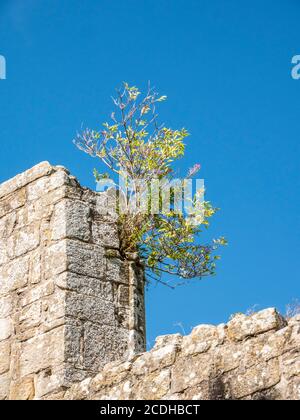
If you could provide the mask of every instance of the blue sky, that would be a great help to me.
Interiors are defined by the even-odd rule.
[[[168,95],[169,101],[161,105],[161,118],[172,127],[186,127],[190,132],[186,156],[179,165],[183,170],[200,161],[202,168],[200,174],[206,183],[206,198],[222,209],[212,220],[211,237],[225,235],[230,245],[223,250],[216,277],[190,283],[173,291],[161,286],[152,286],[147,293],[147,319],[149,344],[160,334],[188,331],[197,324],[224,322],[234,312],[245,311],[254,305],[260,308],[276,306],[284,312],[287,303],[300,296],[299,220],[300,188],[299,160],[300,104],[300,81],[291,78],[291,58],[300,52],[300,4],[298,0],[255,0],[242,2],[238,0],[175,0],[171,1],[129,0],[71,0],[0,0],[0,53],[7,58],[7,80],[0,80],[0,182],[5,180],[43,160],[66,166],[85,185],[95,188],[92,172],[96,162],[74,148],[72,139],[82,123],[94,128],[107,119],[112,110],[111,95],[124,79],[144,89],[149,79],[162,94]]]

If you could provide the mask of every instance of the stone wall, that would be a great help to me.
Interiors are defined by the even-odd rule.
[[[0,186],[0,399],[267,399],[300,399],[300,315],[287,321],[271,308],[249,316],[237,315],[226,325],[199,325],[187,336],[174,335],[158,337],[154,349],[145,353],[144,276],[143,270],[136,259],[120,255],[117,216],[113,208],[114,195],[109,192],[96,193],[83,187],[62,167],[54,167],[47,163],[42,163]]]
[[[64,389],[72,384],[96,373],[107,363],[113,360],[126,358],[145,349],[144,288],[143,269],[133,260],[124,259],[120,256],[117,217],[113,209],[109,192],[96,193],[81,187],[65,168],[52,166],[45,162],[0,185],[0,399],[23,399],[40,398],[54,390]]]
[[[87,399],[94,400],[125,399],[137,399],[178,400],[182,399],[201,400],[239,399],[246,400],[300,400],[300,314],[287,322],[272,308],[249,316],[237,315],[226,325],[201,325],[193,329],[191,334],[183,337],[178,334],[158,337],[154,348],[150,351],[133,357],[130,360],[108,363],[99,374],[73,386],[69,390],[48,395],[44,399]]]

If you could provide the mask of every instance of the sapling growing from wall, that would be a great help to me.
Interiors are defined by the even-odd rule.
[[[157,92],[149,86],[146,95],[142,95],[138,88],[125,83],[121,90],[117,90],[117,96],[113,100],[115,108],[111,115],[111,122],[105,122],[99,130],[86,129],[77,135],[74,141],[78,148],[101,161],[107,172],[93,171],[97,181],[118,176],[125,179],[126,193],[116,184],[120,200],[123,205],[118,207],[120,228],[121,253],[124,257],[130,253],[137,253],[146,270],[147,278],[160,281],[163,273],[174,275],[186,280],[215,274],[216,261],[220,257],[214,253],[218,247],[226,244],[226,240],[222,237],[204,245],[201,241],[201,231],[209,226],[209,220],[217,210],[210,202],[199,199],[199,190],[189,198],[193,211],[188,215],[184,209],[180,211],[176,206],[176,199],[184,194],[184,184],[171,184],[176,177],[174,163],[185,154],[185,140],[188,136],[187,129],[174,130],[158,122],[157,106],[166,100],[166,96],[159,96]],[[127,190],[128,186],[135,195],[135,211],[127,207]],[[145,202],[145,195],[153,185],[153,181],[160,182],[156,197],[151,193]],[[185,181],[193,178],[201,167],[197,163],[187,173]],[[161,210],[167,196],[171,204],[166,212]],[[158,202],[159,212],[153,212],[153,202],[156,198]],[[145,205],[137,206],[142,200]],[[126,209],[124,212],[124,201]]]

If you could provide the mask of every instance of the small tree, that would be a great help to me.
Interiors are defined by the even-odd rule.
[[[159,124],[156,109],[159,103],[166,100],[166,96],[159,96],[157,92],[149,86],[146,95],[142,96],[138,88],[124,83],[123,89],[117,90],[117,96],[113,101],[116,109],[111,115],[112,124],[105,122],[100,130],[86,129],[77,135],[74,141],[78,148],[92,156],[100,159],[105,166],[109,169],[110,173],[99,173],[95,168],[94,175],[97,181],[108,177],[114,173],[119,175],[126,174],[126,185],[131,184],[137,194],[140,179],[146,186],[153,180],[164,181],[159,192],[159,203],[161,207],[165,194],[170,190],[167,184],[174,178],[175,174],[173,167],[173,162],[184,155],[185,147],[184,140],[189,135],[185,129],[175,130]],[[203,227],[207,228],[209,224],[208,220],[217,210],[208,201],[201,202],[198,196],[199,190],[192,198],[193,214],[188,215],[183,212],[176,211],[174,204],[174,198],[177,193],[182,194],[181,187],[171,187],[171,203],[170,210],[164,213],[151,214],[151,197],[147,204],[147,211],[121,212],[119,217],[121,246],[121,252],[125,257],[127,253],[137,252],[140,259],[145,267],[148,278],[153,278],[161,282],[162,273],[172,274],[186,280],[214,274],[218,255],[214,255],[214,251],[221,245],[226,245],[226,240],[222,237],[213,241],[209,244],[201,244],[199,238]],[[188,172],[186,178],[190,179],[200,170],[200,165],[196,164]]]

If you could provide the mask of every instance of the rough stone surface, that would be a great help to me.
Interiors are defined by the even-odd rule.
[[[152,350],[145,353],[144,271],[135,258],[122,259],[119,247],[117,216],[112,207],[113,199],[110,191],[98,194],[81,187],[65,168],[43,163],[0,185],[0,399],[39,399],[104,400],[111,399],[202,400],[242,399],[249,400],[300,400],[300,315],[287,321],[272,308],[248,316],[241,314],[235,316],[225,325],[199,325],[187,337],[177,334],[158,337]]]
[[[117,215],[109,205],[110,197],[109,193],[96,193],[80,186],[65,168],[51,166],[48,162],[44,162],[0,185],[0,399],[24,399],[41,398],[53,392],[58,393],[75,383],[95,374],[108,362],[124,359],[145,349],[144,284],[143,272],[136,261],[122,259],[118,250],[119,246]]]
[[[176,400],[180,399],[189,400],[239,400],[300,400],[300,317],[294,317],[287,322],[272,308],[247,316],[238,315],[227,324],[217,326],[201,325],[195,328],[190,335],[182,337],[178,334],[174,335],[158,337],[156,344],[152,350],[135,356],[127,361],[118,361],[109,363],[96,375],[74,385],[59,395],[59,399],[74,400],[104,400],[117,399],[122,400],[133,399]],[[57,392],[44,397],[48,399],[56,398]],[[246,335],[245,324],[249,328]]]

